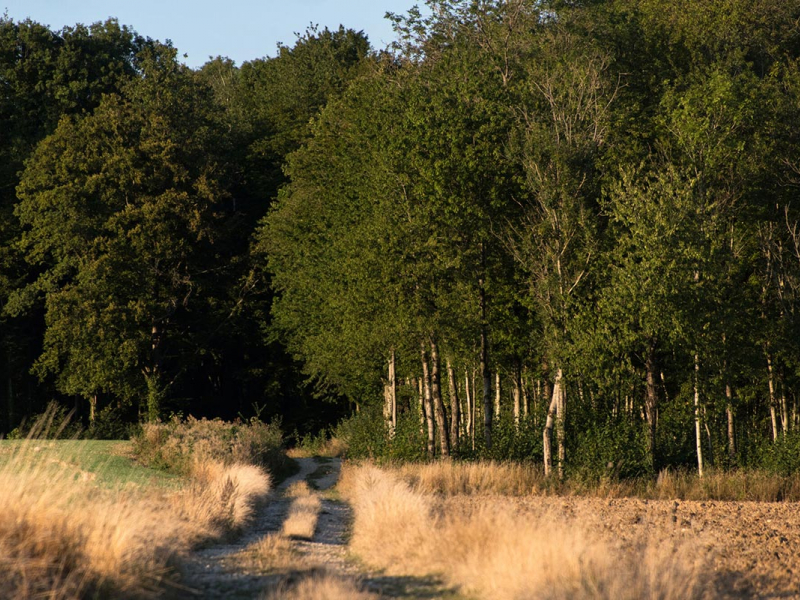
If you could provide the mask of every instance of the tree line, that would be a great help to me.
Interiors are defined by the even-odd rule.
[[[126,420],[162,418],[170,412],[287,414],[308,431],[326,424],[347,404],[389,450],[431,457],[445,455],[533,458],[557,474],[573,468],[618,474],[648,473],[673,465],[732,467],[757,463],[797,444],[800,349],[796,316],[800,286],[800,214],[793,202],[800,179],[797,114],[800,101],[800,2],[728,0],[430,1],[427,10],[392,16],[398,38],[392,48],[376,52],[362,32],[311,30],[273,57],[237,65],[220,57],[193,71],[179,64],[176,50],[111,22],[55,32],[31,22],[0,21],[1,211],[0,288],[7,429],[53,393],[76,400],[92,422],[104,411]]]
[[[6,16],[0,19],[0,384],[0,433],[7,433],[42,410],[54,398],[76,411],[95,436],[120,436],[136,421],[165,418],[174,413],[245,418],[283,416],[285,428],[317,429],[340,415],[342,403],[316,403],[313,387],[305,385],[296,363],[270,333],[271,291],[266,270],[251,257],[251,237],[285,178],[281,170],[285,155],[299,147],[307,136],[310,118],[355,75],[356,66],[371,52],[365,35],[348,30],[310,30],[291,47],[281,46],[276,57],[254,60],[239,67],[219,56],[196,71],[181,65],[176,47],[140,35],[115,20],[54,30],[29,20],[16,22]]]

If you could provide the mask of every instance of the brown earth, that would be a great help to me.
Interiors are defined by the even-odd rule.
[[[470,510],[479,505],[491,504],[499,509],[504,506],[542,518],[581,528],[625,550],[636,552],[643,540],[689,541],[696,552],[704,552],[709,569],[715,574],[711,595],[715,598],[800,598],[800,503],[784,503],[671,501],[630,499],[607,499],[572,497],[539,497],[513,498],[498,496],[460,496],[444,500],[442,511]]]

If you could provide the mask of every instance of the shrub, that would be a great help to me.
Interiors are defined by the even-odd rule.
[[[400,414],[394,436],[390,438],[389,431],[380,406],[367,406],[359,412],[344,420],[335,428],[334,439],[339,439],[347,446],[347,457],[411,461],[425,459],[425,439],[421,431],[418,418],[410,413]]]
[[[591,481],[606,479],[616,480],[648,475],[652,473],[652,462],[649,455],[646,428],[640,424],[633,424],[623,418],[594,425],[578,433],[574,447],[569,449],[568,467],[572,475]]]
[[[33,439],[77,439],[82,431],[81,424],[73,419],[73,411],[68,411],[65,407],[52,400],[43,412],[28,419],[9,433],[8,438],[12,440]]]
[[[776,441],[766,440],[756,451],[756,466],[772,473],[788,477],[795,474],[800,473],[800,433],[792,432],[781,436]]]
[[[140,433],[133,438],[134,453],[138,460],[146,465],[183,474],[189,474],[195,461],[214,460],[227,465],[235,463],[251,464],[265,467],[276,477],[282,476],[291,466],[283,451],[280,424],[276,422],[267,424],[254,418],[247,422],[225,422],[219,419],[196,419],[191,416],[184,420],[176,417],[165,423],[144,424]]]

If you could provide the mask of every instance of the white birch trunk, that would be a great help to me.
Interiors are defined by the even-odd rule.
[[[776,441],[778,437],[778,428],[775,401],[775,391],[774,376],[771,356],[767,354],[768,372],[769,402],[773,437],[773,441]]]
[[[501,408],[501,376],[499,370],[495,376],[495,386],[494,409],[494,413],[495,419],[499,421]]]
[[[553,387],[552,397],[548,408],[545,426],[543,432],[543,452],[545,476],[549,476],[552,471],[552,431],[555,424],[558,410],[561,403],[560,397],[561,395],[562,375],[562,371],[558,369],[555,381]]]
[[[698,466],[698,476],[702,478],[703,476],[703,458],[702,447],[701,424],[700,402],[699,393],[699,357],[697,352],[694,357],[695,372],[694,383],[694,401],[695,421],[696,447]]]

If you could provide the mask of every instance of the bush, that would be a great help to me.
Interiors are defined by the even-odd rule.
[[[43,413],[35,415],[10,432],[8,436],[9,440],[34,439],[76,439],[81,435],[82,429],[80,423],[72,419],[75,411],[70,411],[55,401],[51,401]]]
[[[567,462],[572,475],[592,481],[598,481],[602,479],[610,479],[614,480],[651,475],[653,471],[652,463],[649,455],[646,428],[640,424],[633,424],[625,419],[596,424],[578,433],[575,446],[571,448]]]
[[[347,446],[347,456],[353,458],[362,458],[396,460],[421,460],[425,458],[426,446],[425,439],[421,433],[418,418],[409,412],[398,416],[398,422],[394,436],[390,439],[388,428],[383,416],[381,406],[367,406],[359,412],[344,420],[335,428],[334,437],[340,439]]]
[[[225,422],[219,419],[209,420],[204,418],[199,420],[190,416],[184,420],[176,416],[166,423],[153,423],[143,425],[140,433],[132,438],[136,458],[145,465],[182,474],[188,474],[196,460],[215,460],[227,465],[235,463],[251,464],[267,468],[275,477],[279,477],[292,468],[283,451],[283,436],[278,422],[267,424],[254,418],[247,422]]]
[[[756,450],[756,466],[772,473],[784,476],[795,475],[800,472],[800,433],[792,432],[779,437],[776,441],[767,440]]]
[[[376,406],[367,406],[341,422],[336,426],[334,436],[340,438],[347,446],[347,456],[353,458],[370,458],[375,459],[385,457],[388,435],[382,413],[381,408]]]
[[[83,437],[86,439],[107,440],[129,440],[141,431],[141,427],[135,420],[135,416],[131,415],[131,407],[127,407],[107,406],[98,412],[94,422],[90,424]]]

